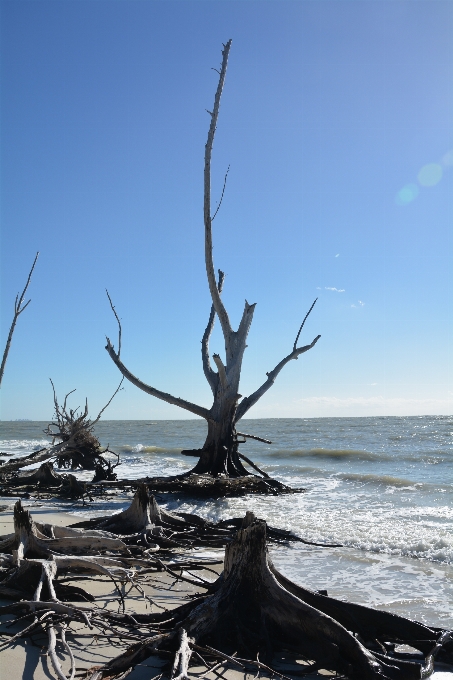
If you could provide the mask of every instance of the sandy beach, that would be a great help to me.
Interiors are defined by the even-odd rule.
[[[2,649],[0,661],[1,680],[59,680],[47,653],[48,639],[43,635],[36,635],[33,640],[20,638],[11,646]],[[182,604],[195,595],[204,591],[186,582],[175,583],[174,578],[164,573],[158,573],[144,589],[146,597],[152,600],[152,604],[140,594],[123,587],[126,606],[125,612],[130,614],[154,611],[164,608],[170,610]],[[131,643],[125,638],[108,640],[96,637],[96,633],[85,626],[73,624],[67,638],[75,659],[75,678],[89,677],[89,670],[102,665],[126,650]],[[101,576],[83,579],[76,582],[95,597],[95,606],[116,612],[122,611],[118,594],[110,580]],[[47,502],[44,507],[34,504],[30,508],[34,520],[40,523],[67,526],[78,520],[73,514],[50,508]],[[256,677],[256,673],[244,673],[229,667],[222,667],[210,672],[201,664],[192,663],[190,669],[191,677],[213,680],[223,677],[229,680],[243,680]],[[128,676],[133,680],[143,680],[160,676],[167,662],[165,658],[152,656],[136,666]],[[13,515],[13,504],[0,513],[0,536],[14,532]],[[200,576],[209,581],[215,580],[214,570],[220,574],[223,567],[219,564],[209,566],[209,570],[190,573],[190,577]],[[60,648],[59,657],[63,671],[69,675],[70,662],[67,654]],[[224,556],[224,549],[213,550],[209,548],[209,558],[221,560]],[[317,674],[304,675],[307,679],[334,676],[333,672],[322,670]],[[200,557],[206,551],[196,550],[186,554]],[[8,629],[12,635],[21,629],[14,624]],[[11,614],[0,617],[1,622],[12,620]],[[10,604],[10,600],[0,599],[0,606]],[[305,661],[299,660],[299,669],[305,665]],[[77,603],[81,609],[89,604]],[[260,675],[267,677],[266,671],[261,671]]]
[[[43,635],[35,635],[32,641],[28,638],[18,638],[13,645],[2,649],[0,660],[1,680],[57,680],[58,676],[47,653],[48,639]],[[184,603],[195,594],[203,591],[188,583],[180,582],[175,584],[172,577],[164,573],[152,574],[141,594],[127,586],[122,588],[125,604],[125,612],[130,614],[157,611],[161,608],[171,609]],[[102,665],[127,649],[130,643],[125,634],[124,639],[97,637],[96,632],[83,625],[73,623],[67,635],[75,660],[75,678],[89,678],[88,670]],[[117,612],[121,610],[121,602],[115,587],[109,579],[97,576],[76,582],[95,597],[95,606]],[[78,520],[75,514],[51,507],[50,503],[29,502],[29,508],[36,522],[61,526],[68,526]],[[255,673],[247,673],[223,666],[210,672],[201,663],[190,667],[191,677],[212,680],[222,677],[234,680],[256,677]],[[161,675],[167,659],[152,656],[136,666],[129,676],[133,680],[143,680]],[[13,531],[13,503],[0,512],[0,535],[7,535]],[[190,577],[200,576],[211,581],[215,579],[214,571],[221,573],[222,565],[209,566],[210,571],[199,571],[190,573]],[[65,651],[56,646],[63,671],[69,675],[70,661]],[[441,667],[431,677],[435,680],[452,680],[453,674]],[[333,672],[321,670],[316,674],[303,675],[309,679],[336,676]],[[223,559],[224,550],[210,550],[206,557]],[[303,669],[304,661],[298,660],[292,667],[296,674]],[[14,623],[7,631],[12,635],[20,630]],[[295,677],[286,666],[282,672],[289,677]],[[202,556],[204,551],[200,549],[188,554]],[[4,615],[0,620],[5,621],[13,619],[12,615]],[[88,603],[77,603],[79,607],[92,606]],[[0,601],[1,606],[11,602],[6,599]],[[261,670],[259,674],[265,677],[270,675]]]
[[[46,680],[58,678],[47,654],[47,638],[37,636],[32,644],[29,639],[19,639],[13,646],[2,649],[0,661],[0,678],[12,680]],[[127,613],[144,613],[164,607],[168,610],[180,605],[198,591],[192,584],[180,582],[169,589],[175,580],[163,573],[156,576],[145,589],[145,595],[157,604],[153,605],[136,591],[128,593],[128,588],[123,589]],[[91,631],[85,626],[74,626],[68,639],[74,654],[76,669],[75,677],[84,678],[88,669],[105,663],[125,650],[130,643],[116,639],[110,643],[96,637],[95,632]],[[120,604],[118,594],[110,580],[102,577],[86,578],[77,584],[88,591],[96,598],[95,603],[97,607],[118,611]],[[40,523],[68,526],[76,522],[77,518],[71,513],[52,510],[48,504],[41,508],[34,504],[30,509],[34,520]],[[166,662],[155,657],[151,657],[143,663],[137,665],[130,677],[136,680],[151,678],[161,673],[161,668]],[[13,519],[13,505],[0,513],[0,536],[14,532]],[[60,654],[63,671],[68,672],[70,665],[67,655]],[[198,572],[205,579],[212,580],[216,577],[210,572]],[[193,668],[195,675],[205,673],[206,667]],[[12,619],[12,615],[4,615],[0,620],[5,621]],[[13,625],[8,631],[15,633],[20,629]],[[0,605],[10,604],[10,600],[2,599]],[[222,566],[209,567],[220,573]],[[223,559],[223,550],[218,550],[218,558]],[[216,678],[215,673],[206,677]],[[83,608],[84,603],[76,603]]]

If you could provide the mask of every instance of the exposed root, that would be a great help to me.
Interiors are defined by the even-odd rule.
[[[152,493],[173,492],[183,493],[195,497],[204,497],[217,498],[230,496],[234,497],[252,494],[274,495],[300,493],[305,489],[293,489],[272,478],[265,478],[249,474],[245,476],[231,477],[224,475],[214,476],[207,474],[196,474],[191,472],[187,474],[171,477],[162,477],[146,478],[145,482]]]
[[[15,530],[10,547],[12,553],[5,579],[0,582],[0,595],[17,600],[14,604],[0,607],[0,614],[13,613],[24,625],[20,634],[7,635],[4,644],[11,644],[21,635],[47,634],[49,657],[58,680],[73,680],[75,672],[74,657],[65,633],[71,624],[83,624],[99,636],[117,640],[123,647],[121,654],[104,665],[91,670],[91,680],[123,679],[134,666],[153,654],[163,654],[172,658],[171,680],[189,680],[191,659],[195,656],[205,664],[208,672],[219,665],[237,667],[244,671],[253,669],[287,680],[292,671],[276,660],[281,653],[305,661],[297,674],[304,675],[324,668],[351,680],[412,680],[428,677],[433,672],[435,656],[453,664],[453,644],[450,631],[442,631],[392,614],[337,600],[298,586],[277,571],[268,556],[266,545],[267,524],[247,513],[237,534],[226,546],[223,573],[213,582],[191,575],[191,570],[204,566],[195,560],[165,562],[158,558],[128,556],[123,550],[105,550],[112,540],[126,547],[122,539],[117,538],[105,528],[120,530],[127,526],[135,531],[173,530],[175,536],[194,529],[211,531],[212,526],[197,516],[170,513],[161,509],[142,486],[127,510],[114,517],[98,520],[104,528],[77,529],[35,523],[18,502],[15,513]],[[144,589],[150,574],[167,573],[167,579],[183,580],[207,592],[174,609],[131,614],[126,611],[125,588],[134,589],[152,604]],[[86,590],[61,582],[80,578],[86,580],[87,574],[110,579],[116,590],[120,607],[118,612],[96,607]],[[59,554],[48,546],[73,546],[83,539],[97,546],[92,555]],[[406,644],[420,651],[420,657],[395,653],[395,644]],[[66,675],[61,662],[61,650],[70,662],[70,671]],[[89,603],[82,606],[73,603],[78,599]],[[125,640],[131,645],[124,650]]]
[[[190,609],[185,605],[169,613],[165,622],[154,617],[154,622],[169,632],[169,636],[157,642],[155,637],[152,650],[147,641],[130,649],[130,658],[142,658],[159,650],[175,651],[172,678],[187,679],[191,650],[197,650],[246,668],[251,665],[279,674],[273,667],[274,653],[289,650],[308,662],[307,671],[322,668],[341,673],[344,677],[360,680],[413,680],[428,676],[432,671],[432,655],[450,644],[450,632],[441,632],[391,614],[340,602],[298,587],[280,575],[269,560],[266,548],[266,524],[247,512],[243,527],[226,549],[224,571],[217,581],[213,594],[200,598]],[[390,650],[392,642],[406,643],[421,651],[425,659],[423,664],[393,652],[381,653],[375,651],[376,641],[385,649]],[[93,674],[91,680],[114,676],[112,670],[124,672],[127,652]],[[324,611],[336,609],[343,612],[342,618],[347,627]],[[375,637],[367,642],[359,634],[365,632],[365,624]],[[243,651],[244,658],[233,657],[231,649]],[[316,607],[307,600],[323,603],[323,607]]]
[[[200,545],[215,547],[222,547],[235,537],[237,529],[241,526],[242,519],[233,519],[215,523],[210,522],[195,514],[170,512],[159,506],[154,496],[149,496],[146,485],[140,484],[130,506],[122,512],[109,517],[103,517],[77,523],[72,527],[101,529],[121,536],[122,540],[129,545],[142,545],[146,547],[157,545],[164,549],[179,548],[185,548]],[[278,529],[269,528],[269,540],[282,541],[303,541],[290,532]]]

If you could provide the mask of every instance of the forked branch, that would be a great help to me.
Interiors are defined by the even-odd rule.
[[[298,359],[299,355],[313,348],[321,336],[319,335],[308,345],[297,348],[297,342],[305,322],[308,316],[312,310],[317,300],[315,300],[306,315],[300,327],[293,347],[293,351],[282,360],[277,365],[271,372],[267,373],[267,380],[254,393],[247,397],[240,403],[236,412],[235,422],[238,422],[245,414],[273,385],[279,373],[288,362],[292,360]]]
[[[12,338],[19,315],[24,311],[29,304],[31,300],[28,300],[24,305],[23,303],[25,295],[31,280],[32,274],[40,252],[37,252],[32,266],[29,273],[26,284],[20,296],[16,296],[14,307],[14,317],[9,332],[0,368],[0,387],[1,384],[7,359],[9,352]]]
[[[217,389],[218,377],[217,373],[211,367],[209,351],[209,342],[215,321],[215,310],[214,305],[212,305],[208,323],[202,339],[202,353],[203,371],[214,395],[215,395]],[[218,273],[219,276],[217,286],[220,295],[222,291],[225,275],[219,268]]]

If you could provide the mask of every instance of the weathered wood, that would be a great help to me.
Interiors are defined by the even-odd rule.
[[[24,298],[31,280],[32,275],[40,252],[37,252],[32,266],[28,276],[26,284],[21,294],[16,296],[14,307],[14,315],[7,339],[0,367],[0,387],[3,378],[5,367],[9,352],[16,324],[19,317],[29,304],[31,300],[24,304]]]
[[[226,546],[224,571],[212,588],[212,593],[200,598],[191,605],[187,604],[164,614],[148,615],[147,620],[151,630],[155,626],[168,635],[159,641],[154,637],[132,646],[129,650],[96,671],[91,680],[117,676],[159,650],[175,653],[172,677],[186,678],[192,648],[240,666],[244,670],[252,663],[273,673],[274,653],[285,651],[309,662],[308,671],[322,668],[339,673],[352,680],[414,680],[426,677],[432,672],[434,655],[450,644],[450,631],[439,631],[394,615],[364,607],[360,608],[370,621],[355,621],[351,611],[347,623],[336,618],[336,606],[346,604],[301,588],[283,577],[275,570],[268,556],[266,546],[266,524],[248,511],[236,538]],[[425,658],[424,663],[417,662],[393,651],[383,654],[383,649],[391,649],[387,641],[395,639],[395,625],[399,641],[421,650]],[[373,629],[373,640],[362,640],[358,628],[363,633],[363,623],[372,629],[377,616],[380,624]],[[232,650],[240,652],[239,659],[232,656]],[[329,606],[332,611],[328,613],[322,610]]]
[[[92,532],[88,535],[84,532],[77,534],[62,531],[63,536],[56,538],[49,538],[43,534],[33,520],[29,512],[23,508],[20,500],[15,504],[14,513],[14,527],[15,531],[12,549],[17,565],[29,554],[45,558],[65,554],[84,554],[95,553],[99,551],[129,554],[128,548],[123,541],[113,535],[107,536]]]
[[[180,407],[186,410],[204,418],[208,418],[208,410],[202,407],[159,390],[143,382],[131,373],[122,362],[111,343],[108,337],[107,342],[106,349],[110,357],[125,378],[141,390],[166,402]]]
[[[205,376],[211,388],[213,395],[215,396],[217,390],[219,377],[217,373],[213,370],[210,362],[209,345],[210,337],[214,326],[216,314],[214,305],[212,304],[207,326],[203,335],[202,342],[202,363]],[[220,296],[222,291],[225,275],[220,269],[218,272],[219,276],[217,285]]]
[[[188,680],[192,651],[238,667],[244,672],[254,667],[285,680],[294,673],[279,660],[279,668],[275,669],[274,654],[293,655],[308,662],[299,673],[325,668],[351,680],[412,680],[428,676],[433,671],[436,654],[453,665],[453,645],[450,631],[443,631],[384,612],[339,601],[303,588],[283,577],[273,566],[266,549],[267,526],[250,511],[246,514],[236,535],[227,545],[223,572],[215,582],[198,581],[176,573],[195,566],[186,561],[164,562],[160,560],[138,559],[121,555],[105,556],[101,547],[91,556],[49,554],[43,558],[32,557],[42,533],[76,538],[81,534],[77,529],[35,524],[30,515],[19,504],[16,508],[16,530],[20,540],[6,578],[0,582],[0,596],[21,600],[0,608],[0,616],[9,612],[23,620],[23,631],[7,638],[6,644],[13,643],[22,635],[44,632],[48,635],[48,649],[55,672],[60,680],[70,680],[74,670],[73,656],[64,632],[73,621],[96,631],[97,636],[130,641],[130,646],[104,665],[91,669],[91,680],[123,679],[132,668],[154,653],[172,657],[172,680]],[[163,570],[176,579],[180,578],[203,588],[208,593],[169,611],[153,611],[141,614],[126,614],[120,582],[138,588],[141,569],[146,576],[152,570]],[[77,600],[90,601],[90,595],[81,588],[60,582],[56,575],[61,572],[86,579],[87,573],[108,576],[114,583],[123,606],[123,613],[90,605],[74,605]],[[205,528],[208,523],[195,516],[167,512],[150,499],[146,504],[143,488],[137,497],[143,508],[137,515],[142,526],[148,522],[175,527],[197,525]],[[424,660],[394,652],[395,642],[407,644],[421,651]],[[68,675],[62,670],[61,655],[55,656],[58,643],[72,665]],[[84,534],[94,537],[105,532],[90,529]],[[122,519],[140,511],[137,507]]]
[[[207,111],[211,118],[205,147],[204,162],[204,242],[206,274],[212,303],[210,316],[202,340],[202,360],[204,373],[213,394],[213,403],[209,409],[173,396],[143,382],[129,371],[120,359],[120,351],[116,352],[108,337],[106,351],[123,375],[133,384],[149,394],[206,419],[208,426],[207,437],[201,450],[198,463],[191,472],[197,475],[246,479],[250,473],[242,463],[243,459],[264,477],[269,477],[238,450],[239,443],[236,430],[236,423],[258,400],[274,382],[278,374],[287,363],[313,347],[320,336],[304,347],[297,347],[297,343],[304,324],[314,305],[310,309],[300,327],[291,354],[281,361],[268,376],[267,381],[255,392],[241,402],[239,387],[242,365],[248,335],[256,306],[245,301],[242,317],[237,330],[233,330],[228,313],[221,298],[224,275],[219,269],[219,278],[216,282],[213,256],[212,223],[219,209],[225,192],[226,175],[219,204],[213,216],[211,206],[211,161],[221,102],[232,41],[230,40],[223,46],[222,58],[212,111]],[[219,319],[224,339],[225,358],[216,353],[211,356],[217,371],[211,366],[209,351],[209,341],[216,315]],[[119,325],[119,337],[118,342],[120,347],[121,325],[117,314],[109,295],[110,304]],[[275,484],[270,487],[276,493],[281,490]]]
[[[84,410],[70,409],[67,405],[67,399],[75,390],[67,393],[61,406],[58,401],[53,381],[50,380],[53,392],[55,420],[50,423],[44,431],[47,436],[52,437],[53,441],[59,440],[66,445],[61,451],[56,454],[56,460],[58,467],[64,467],[74,469],[80,468],[95,471],[94,480],[107,479],[116,479],[116,474],[112,471],[119,463],[119,456],[114,454],[117,458],[116,464],[113,464],[104,457],[105,452],[113,453],[108,448],[103,450],[98,439],[94,434],[94,426],[100,419],[103,413],[121,388],[123,378],[118,387],[93,421],[88,416],[88,403],[86,399]]]

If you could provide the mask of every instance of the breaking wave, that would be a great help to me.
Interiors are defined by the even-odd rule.
[[[282,458],[299,458],[312,457],[338,459],[367,460],[370,461],[387,460],[391,457],[383,453],[377,454],[362,450],[344,449],[310,448],[312,449],[283,449],[268,452],[267,456],[270,458],[284,459]]]
[[[182,448],[159,447],[159,446],[136,444],[135,446],[125,445],[118,447],[118,451],[121,453],[144,454],[157,454],[174,455],[178,455],[182,452]]]

